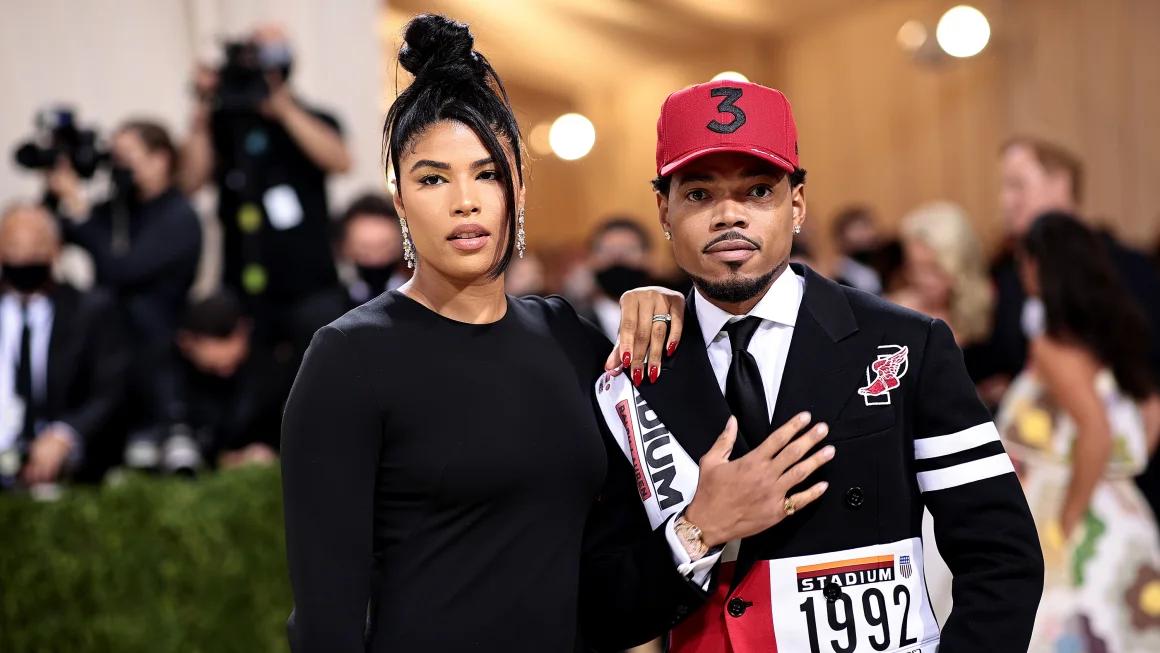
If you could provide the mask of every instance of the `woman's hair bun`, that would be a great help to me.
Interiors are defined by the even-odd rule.
[[[406,26],[404,32],[404,43],[399,52],[399,63],[414,76],[440,71],[445,74],[457,70],[463,73],[474,72],[476,60],[473,54],[474,38],[467,25],[443,16],[425,14],[414,17]]]

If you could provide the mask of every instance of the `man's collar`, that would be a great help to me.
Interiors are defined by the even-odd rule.
[[[792,268],[786,267],[751,311],[746,314],[791,327],[795,325],[804,292],[804,280]],[[744,317],[731,314],[710,303],[701,293],[699,289],[694,288],[694,306],[701,329],[704,343],[707,348],[727,322],[736,317]]]
[[[53,311],[53,306],[49,297],[42,293],[34,293],[23,300],[20,294],[10,291],[0,291],[0,307],[14,311],[19,315],[26,304],[30,320],[38,325],[51,316]]]

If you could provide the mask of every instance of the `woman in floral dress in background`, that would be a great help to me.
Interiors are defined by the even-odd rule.
[[[1015,462],[1039,532],[1046,565],[1045,590],[1030,649],[1034,652],[1073,653],[1160,652],[1160,539],[1155,518],[1132,478],[1143,470],[1160,434],[1160,406],[1146,356],[1149,339],[1145,325],[1121,284],[1097,236],[1070,215],[1048,214],[1038,219],[1023,240],[1020,255],[1021,279],[1030,299],[1024,311],[1024,328],[1030,340],[1028,365],[1005,396],[996,421],[1010,455]]]

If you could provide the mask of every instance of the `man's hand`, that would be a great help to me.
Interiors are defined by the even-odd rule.
[[[788,499],[795,512],[819,498],[829,486],[823,481],[802,492],[790,494],[791,489],[806,480],[810,475],[834,456],[834,446],[827,446],[803,460],[807,453],[824,438],[828,431],[827,424],[819,423],[802,436],[798,434],[810,424],[810,413],[801,413],[769,435],[761,445],[737,460],[728,460],[738,433],[736,419],[731,417],[725,428],[711,449],[701,458],[699,483],[695,495],[685,513],[685,519],[701,530],[703,543],[710,548],[761,532],[775,525],[788,516],[786,509]]]
[[[678,345],[682,334],[685,299],[680,293],[658,286],[651,286],[631,290],[620,296],[621,322],[617,343],[605,364],[605,369],[614,372],[622,368],[630,368],[633,383],[638,386],[643,381],[646,359],[648,366],[648,378],[655,383],[660,374],[662,353],[672,356]],[[669,315],[672,323],[652,320],[655,315]]]
[[[207,64],[199,62],[195,65],[193,74],[191,78],[191,91],[195,102],[192,114],[191,132],[208,132],[210,125],[210,119],[219,85],[219,75],[217,70]]]
[[[284,121],[291,112],[297,109],[296,105],[288,85],[283,82],[272,87],[268,96],[260,105],[260,111],[269,118],[280,121]]]
[[[189,134],[181,149],[177,179],[178,184],[182,191],[191,195],[208,182],[213,170],[214,160],[211,133],[211,117],[219,83],[219,76],[215,69],[203,63],[198,63],[195,67],[191,82],[192,92],[195,102],[191,116]]]
[[[88,204],[84,196],[80,179],[69,161],[63,157],[58,159],[55,165],[46,175],[46,184],[48,189],[60,199],[60,209],[65,216],[71,219],[82,219],[88,216],[89,209]]]
[[[70,436],[52,428],[41,432],[33,441],[30,448],[29,458],[22,472],[22,481],[29,486],[54,482],[58,479],[64,464],[72,450],[74,443]]]
[[[211,104],[217,91],[219,80],[218,72],[212,67],[207,64],[198,62],[195,66],[191,82],[192,90],[194,97],[196,101],[207,106]]]

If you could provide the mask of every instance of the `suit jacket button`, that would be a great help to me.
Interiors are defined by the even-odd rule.
[[[852,509],[860,509],[863,505],[865,501],[865,497],[863,489],[857,485],[848,489],[845,495],[845,504]]]
[[[823,590],[823,594],[827,601],[832,603],[837,601],[843,594],[840,586],[834,583],[827,583]]]
[[[736,597],[729,600],[727,606],[727,610],[730,616],[737,618],[737,617],[741,617],[752,603]]]

